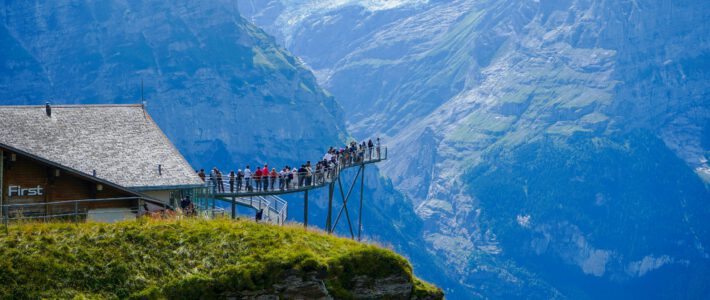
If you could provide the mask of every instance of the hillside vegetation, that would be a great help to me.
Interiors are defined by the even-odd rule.
[[[208,221],[198,220],[161,221],[143,220],[111,224],[88,223],[80,224],[53,223],[45,224],[35,223],[9,226],[8,232],[0,232],[0,283],[0,298],[95,298],[180,299],[275,296],[282,298],[338,298],[443,299],[441,290],[413,277],[411,265],[402,257],[389,250],[315,232],[308,232],[297,226],[279,227],[245,221],[224,220]]]

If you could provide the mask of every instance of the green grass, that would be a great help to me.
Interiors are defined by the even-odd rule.
[[[0,232],[0,298],[115,298],[174,299],[217,298],[243,291],[271,290],[273,284],[279,282],[287,271],[302,274],[321,274],[330,293],[338,298],[350,298],[351,278],[364,275],[375,280],[394,275],[406,276],[413,284],[413,295],[442,295],[440,290],[415,278],[410,265],[405,259],[389,250],[311,231],[306,231],[298,225],[279,227],[245,221],[224,220],[207,220],[153,221],[143,220],[111,224],[87,223],[34,223],[11,225],[7,232]]]

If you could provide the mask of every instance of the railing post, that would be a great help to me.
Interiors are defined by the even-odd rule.
[[[231,219],[233,219],[233,221],[236,217],[236,199],[233,195],[231,198]]]
[[[8,214],[6,209],[5,206],[0,206],[0,219],[1,217],[5,228],[5,232],[8,233],[9,231],[8,225],[9,222],[7,214]]]
[[[304,228],[307,228],[308,226],[308,192],[310,192],[306,189],[304,193]]]
[[[78,201],[75,201],[74,204],[74,220],[77,224],[79,220],[78,219]]]

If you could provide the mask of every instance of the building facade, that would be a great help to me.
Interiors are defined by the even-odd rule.
[[[6,219],[60,217],[69,216],[95,220],[110,221],[135,217],[149,211],[172,208],[180,198],[203,188],[203,182],[150,117],[142,105],[65,105],[61,106],[0,106],[0,176],[2,217]]]

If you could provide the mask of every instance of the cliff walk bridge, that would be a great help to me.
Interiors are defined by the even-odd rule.
[[[355,238],[355,234],[347,205],[351,197],[353,191],[359,180],[359,208],[357,234],[358,241],[361,235],[365,167],[370,164],[375,164],[387,159],[387,147],[378,146],[370,148],[366,147],[354,152],[334,154],[330,160],[319,168],[311,169],[305,172],[292,171],[284,172],[270,172],[265,176],[256,176],[255,173],[238,175],[224,174],[215,176],[211,175],[205,176],[205,192],[201,195],[195,195],[195,202],[197,211],[207,215],[224,214],[228,213],[215,204],[216,201],[227,202],[231,209],[229,215],[235,219],[237,215],[237,206],[243,206],[253,209],[265,221],[280,225],[284,223],[287,217],[288,203],[278,196],[286,194],[303,193],[304,201],[304,227],[308,227],[308,219],[309,191],[326,187],[328,188],[328,205],[325,229],[328,233],[332,233],[344,214],[351,237]],[[342,183],[346,180],[342,172],[349,169],[358,169],[347,191]],[[339,191],[338,195],[342,205],[334,219],[333,211],[333,200],[336,190],[336,185]]]

